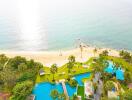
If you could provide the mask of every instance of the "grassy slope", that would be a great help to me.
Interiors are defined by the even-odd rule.
[[[68,71],[67,64],[63,65],[62,67],[58,67],[58,71],[54,76],[56,81],[57,80],[58,82],[58,80],[63,79],[67,79],[68,77],[68,73],[69,75]],[[83,73],[90,72],[91,72],[92,69],[90,68],[84,68],[81,63],[77,62],[73,68],[71,69],[71,73],[70,73],[72,76]],[[46,74],[47,75],[41,76],[38,74],[37,78],[36,83],[43,82],[52,82],[53,78],[53,76],[54,75],[50,74],[50,68],[49,67],[45,67],[43,68]],[[83,64],[88,64],[93,60],[89,59],[90,60]],[[66,74],[63,74],[64,73]]]
[[[43,68],[45,72],[46,73],[48,74],[41,76],[38,74],[36,82],[38,83],[41,82],[51,82],[53,79],[53,75],[51,74],[50,73],[50,68],[46,67]],[[68,73],[69,75],[68,70],[68,69],[66,65],[63,66],[58,68],[58,72],[54,75],[55,78],[55,80],[66,79],[68,78]],[[75,75],[83,73],[89,72],[92,70],[88,68],[84,68],[81,66],[74,66],[72,69],[70,74],[74,76]],[[66,74],[63,74],[64,73]]]

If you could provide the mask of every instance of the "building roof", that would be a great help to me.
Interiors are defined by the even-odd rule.
[[[88,95],[93,95],[93,90],[92,86],[93,88],[92,83],[91,81],[88,81],[84,83],[85,90],[85,94]]]
[[[44,75],[44,70],[42,69],[40,69],[39,72],[40,75]]]
[[[117,92],[109,91],[108,92],[108,98],[117,98],[118,95]]]
[[[39,73],[44,73],[44,71],[45,70],[41,69],[40,68]]]
[[[10,94],[8,93],[1,93],[0,91],[0,100],[8,100],[10,96]]]
[[[129,83],[128,86],[128,88],[132,89],[132,83]]]

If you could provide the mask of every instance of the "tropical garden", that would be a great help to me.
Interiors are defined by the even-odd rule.
[[[132,88],[128,87],[128,84],[131,83],[132,83],[132,54],[130,52],[126,51],[123,50],[119,52],[119,57],[117,57],[109,56],[109,52],[106,50],[104,51],[100,54],[98,58],[93,59],[94,64],[93,62],[91,65],[93,69],[93,73],[94,75],[99,72],[101,77],[100,78],[100,79],[103,83],[103,92],[101,94],[101,98],[99,99],[104,100],[118,100],[116,99],[123,100],[130,100],[132,99],[132,95],[130,93],[132,92]],[[105,72],[104,70],[108,65],[108,61],[109,61],[113,62],[117,69],[120,65],[124,71],[124,78],[125,78],[124,80],[120,80],[116,79],[115,75],[110,74]],[[108,91],[113,91],[111,90],[116,88],[117,90],[117,96],[120,98],[108,98]],[[100,87],[97,87],[98,83],[94,83],[95,94],[97,89],[98,88]],[[128,92],[129,90],[129,94]]]
[[[71,55],[70,57],[69,55],[68,61],[65,65],[61,66],[61,67],[56,64],[51,65],[51,67],[47,67],[42,65],[42,64],[31,59],[32,60],[27,60],[27,59],[23,57],[17,56],[13,58],[10,58],[3,54],[0,55],[0,92],[5,92],[10,94],[10,99],[13,100],[24,100],[31,94],[33,89],[36,83],[37,84],[43,82],[49,82],[53,84],[55,84],[55,82],[57,82],[62,79],[65,79],[68,84],[73,87],[76,87],[78,83],[77,82],[76,80],[72,79],[73,76],[89,72],[91,73],[91,77],[83,79],[82,81],[84,81],[88,80],[93,82],[94,92],[96,94],[99,87],[99,84],[100,80],[103,84],[102,91],[100,95],[100,100],[114,100],[114,98],[112,99],[108,98],[108,91],[110,91],[114,88],[118,88],[117,91],[120,98],[120,100],[132,100],[132,89],[127,85],[132,82],[132,55],[130,52],[122,50],[119,53],[120,56],[118,57],[109,56],[109,51],[105,50],[97,57],[90,58],[87,62],[81,63],[76,61],[75,56]],[[120,80],[116,79],[115,75],[114,75],[104,72],[104,70],[108,65],[108,61],[112,61],[116,67],[121,66],[124,71],[124,80]],[[60,93],[55,89],[50,91],[50,95],[53,99],[54,100],[57,98],[59,100],[65,100],[66,98],[65,94],[64,93]],[[99,81],[95,82],[94,81],[95,76],[98,72],[100,76]],[[72,100],[78,100],[77,94],[76,94],[72,96]],[[39,72],[40,70],[44,70],[44,75],[40,76]],[[95,48],[93,52],[95,56],[98,50],[96,49]],[[86,68],[85,69],[84,65],[91,66]],[[81,89],[80,87],[80,91],[82,91]]]

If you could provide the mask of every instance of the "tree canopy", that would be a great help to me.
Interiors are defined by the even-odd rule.
[[[54,100],[58,98],[59,94],[59,92],[55,89],[51,91],[50,95],[53,99]]]
[[[111,92],[112,88],[115,88],[115,86],[113,82],[114,81],[107,81],[104,85],[104,87],[106,91],[110,90]]]
[[[119,53],[120,57],[121,57],[127,61],[127,62],[131,62],[132,64],[132,55],[127,51],[121,50]]]
[[[16,57],[10,59],[9,64],[12,68],[17,69],[18,69],[18,67],[21,63],[25,63],[26,65],[26,58],[20,56],[16,56]]]
[[[57,71],[58,69],[56,64],[52,64],[54,65],[51,65],[50,71],[53,75],[53,82],[54,80],[54,75]]]
[[[75,56],[71,55],[71,57],[70,55],[68,59],[70,63],[74,63],[75,61]]]
[[[123,100],[132,100],[132,89],[130,89],[126,91],[123,95]]]
[[[106,50],[102,51],[103,52],[99,55],[102,56],[108,56],[109,54],[110,53]]]
[[[33,83],[30,81],[24,81],[26,82],[19,83],[14,87],[12,91],[13,95],[11,100],[25,100],[28,95],[32,92]]]
[[[9,58],[3,54],[0,54],[0,62],[1,64],[5,64],[6,60],[7,62]]]
[[[71,57],[70,55],[68,59],[69,61],[67,64],[67,68],[69,69],[68,72],[70,72],[70,71],[74,65],[75,61],[75,56],[71,55]]]

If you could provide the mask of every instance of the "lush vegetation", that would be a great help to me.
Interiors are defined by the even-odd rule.
[[[130,89],[126,91],[123,95],[123,100],[132,100],[132,89]]]
[[[107,92],[112,90],[112,88],[116,88],[117,89],[117,93],[118,93],[121,99],[122,100],[131,100],[132,98],[130,94],[129,92],[128,94],[128,91],[131,92],[127,86],[128,84],[132,82],[132,57],[131,53],[130,53],[126,51],[120,51],[119,53],[120,57],[117,57],[109,56],[109,52],[106,50],[104,51],[100,54],[98,58],[93,59],[93,63],[90,65],[92,66],[94,75],[97,73],[100,73],[101,75],[101,80],[102,80],[104,85],[103,88],[103,93],[101,99],[104,100],[108,99],[107,94]],[[108,62],[106,61],[112,61],[116,67],[120,67],[121,66],[124,71],[124,74],[125,80],[121,81],[116,79],[115,76],[116,75],[109,74],[104,72],[104,67],[105,69],[108,65]],[[98,87],[97,84],[99,83],[94,83],[94,85],[95,91]],[[123,92],[124,90],[125,92],[125,93]],[[116,87],[115,85],[116,83]]]
[[[66,97],[64,93],[59,93],[58,90],[51,90],[50,96],[51,96],[53,100],[57,100],[55,99],[60,100],[66,100]]]
[[[132,63],[132,56],[130,52],[122,50],[122,52],[121,50],[119,54],[121,58],[122,58],[126,61],[130,63]]]
[[[88,72],[92,72],[90,78],[86,78],[82,80],[83,82],[87,80],[92,81],[93,81],[94,75],[98,73],[100,73],[100,79],[103,83],[103,91],[101,99],[104,100],[107,98],[107,92],[113,89],[114,88],[118,88],[117,92],[118,92],[121,99],[124,100],[131,100],[132,96],[132,90],[128,89],[127,85],[132,82],[132,54],[126,51],[120,51],[119,56],[121,57],[117,57],[109,56],[109,52],[106,50],[99,55],[99,57],[94,57],[90,59],[86,62],[84,63],[76,62],[75,58],[73,55],[69,56],[68,61],[69,62],[60,67],[55,64],[51,65],[51,67],[47,67],[33,60],[27,60],[23,57],[17,56],[13,58],[10,58],[4,55],[5,54],[0,55],[0,91],[4,92],[8,92],[12,94],[11,99],[12,100],[25,100],[28,95],[31,94],[33,87],[36,83],[43,82],[49,82],[54,83],[60,80],[60,79],[64,79],[71,85],[69,86],[76,87],[77,85],[77,81],[71,78],[75,75],[76,75]],[[104,70],[108,65],[108,61],[112,61],[115,65],[117,67],[121,66],[124,70],[124,74],[125,80],[123,81],[117,80],[114,75],[106,73]],[[63,93],[60,93],[56,90],[52,90],[50,94],[53,99],[63,100],[67,99]],[[77,96],[78,95],[84,96],[84,87],[80,86],[78,88],[77,95],[74,95],[73,94],[72,100],[78,100]],[[94,89],[95,93],[98,88],[98,82],[96,83],[93,82]],[[40,75],[39,71],[41,70],[39,69],[44,70],[44,75]],[[94,55],[96,54],[98,50],[94,48]],[[87,66],[91,66],[89,67],[84,67],[84,65]],[[125,91],[123,93],[122,89],[123,90]],[[117,84],[117,86],[114,85]]]
[[[8,92],[12,94],[12,100],[24,100],[24,98],[25,98],[30,94],[35,83],[36,77],[39,70],[39,69],[43,67],[43,65],[37,62],[34,62],[34,60],[27,60],[23,57],[17,56],[13,58],[9,58],[3,54],[1,55],[0,56],[0,88],[1,86],[0,91],[4,92]]]
[[[75,93],[70,100],[79,100],[77,95]]]
[[[69,83],[71,87],[76,87],[77,85],[77,81],[73,79],[71,79],[67,82]]]
[[[113,90],[111,89],[115,88],[115,86],[113,82],[114,81],[107,81],[104,85],[104,89],[107,96],[107,92]]]
[[[50,69],[50,71],[53,75],[53,80],[51,81],[56,81],[54,79],[54,75],[57,71],[57,65],[55,64],[53,64]]]
[[[125,80],[123,81],[119,81],[121,84],[122,82],[122,84],[127,86],[127,84],[132,82],[132,63],[127,62],[125,59],[117,57],[115,57],[109,56],[105,58],[108,60],[110,60],[114,62],[116,66],[122,65],[120,66],[126,71],[124,72]]]
[[[13,100],[25,100],[28,95],[31,94],[33,87],[33,83],[30,81],[23,81],[25,82],[17,83],[16,85],[13,89],[12,91],[13,95],[11,98]]]
[[[84,68],[82,63],[76,62],[74,62],[74,66],[72,67],[67,67],[68,65],[68,63],[62,66],[63,67],[58,67],[54,69],[56,70],[54,74],[52,73],[51,72],[52,66],[51,68],[47,67],[43,67],[44,72],[45,70],[45,75],[41,76],[38,74],[37,78],[36,83],[45,82],[49,82],[53,83],[53,79],[54,77],[54,81],[59,81],[61,79],[66,79],[66,81],[70,81],[73,76],[76,75],[88,72],[91,72],[92,69],[90,68]],[[70,68],[70,73],[69,71]],[[75,84],[75,81],[74,82]]]
[[[27,60],[23,57],[17,56],[13,58],[9,58],[6,56],[2,54],[3,55],[0,55],[0,91],[4,92],[8,92],[12,94],[11,99],[14,100],[24,100],[31,92],[33,88],[33,87],[36,83],[37,82],[49,82],[53,83],[61,79],[66,79],[66,80],[70,85],[74,87],[77,86],[77,81],[71,78],[75,75],[88,72],[92,72],[90,68],[85,68],[83,67],[83,63],[80,63],[75,61],[75,57],[72,55],[68,57],[69,62],[61,67],[59,67],[55,64],[53,64],[50,68],[48,67],[43,67],[43,65],[37,62],[34,62],[34,60]],[[41,76],[39,74],[39,70],[42,69],[43,69],[45,73],[45,75]],[[60,94],[56,97],[59,98],[63,98],[63,94]],[[59,99],[62,100],[64,99]]]

